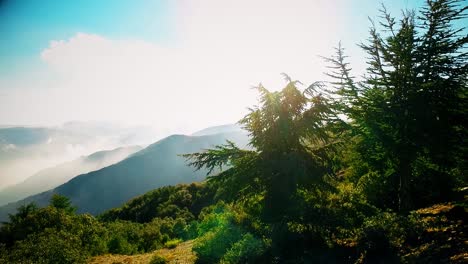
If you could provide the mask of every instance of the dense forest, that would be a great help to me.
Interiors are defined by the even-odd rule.
[[[461,0],[428,0],[421,10],[404,12],[400,19],[393,18],[383,7],[381,20],[370,26],[369,38],[359,45],[366,53],[367,70],[363,76],[354,76],[344,48],[339,44],[334,55],[324,58],[330,66],[327,74],[333,82],[316,82],[308,86],[285,75],[286,87],[277,91],[270,91],[261,84],[257,86],[259,101],[239,123],[250,133],[250,149],[241,149],[231,141],[199,153],[180,153],[194,169],[208,169],[208,179],[203,182],[159,188],[129,201],[121,207],[112,209],[96,217],[86,214],[76,214],[76,209],[65,196],[53,195],[49,206],[41,209],[32,204],[21,206],[0,229],[0,263],[86,263],[91,257],[108,253],[130,255],[153,251],[160,248],[173,248],[184,241],[192,240],[197,263],[465,263],[468,258],[467,229],[467,126],[467,30],[455,27],[455,22],[466,18],[467,7]],[[151,263],[167,263],[167,259],[155,255]]]

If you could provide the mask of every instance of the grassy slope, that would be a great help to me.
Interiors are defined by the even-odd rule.
[[[134,264],[138,264],[149,263],[154,255],[158,255],[166,258],[170,263],[185,264],[190,264],[195,263],[196,257],[194,253],[192,252],[193,240],[180,243],[176,248],[170,249],[165,248],[154,251],[154,252],[129,256],[125,255],[111,255],[111,254],[100,256],[95,257],[90,260],[89,264],[111,264],[115,263]]]
[[[413,245],[409,245],[404,253],[404,259],[410,263],[428,263],[437,258],[440,263],[468,263],[468,226],[466,220],[468,215],[466,202],[461,203],[451,203],[437,204],[427,208],[420,209],[416,211],[419,215],[423,217],[423,221],[427,224],[427,228],[420,237],[419,241]]]

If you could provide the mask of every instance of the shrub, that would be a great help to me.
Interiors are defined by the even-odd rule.
[[[126,254],[128,255],[138,253],[140,250],[141,245],[143,241],[142,229],[143,225],[135,223],[124,221],[115,221],[117,222],[107,223],[107,229],[109,230],[108,251],[115,254]]]
[[[167,241],[164,245],[166,248],[170,248],[171,249],[177,247],[177,245],[181,243],[183,241],[179,239],[174,239],[172,240]]]
[[[88,256],[86,251],[83,251],[81,247],[81,242],[78,236],[61,230],[51,229],[47,229],[40,233],[29,235],[25,240],[19,241],[9,251],[9,261],[5,263],[53,263],[85,263]]]
[[[233,244],[240,239],[241,235],[239,231],[234,229],[228,228],[221,228],[207,233],[198,239],[194,245],[193,250],[197,255],[199,263],[216,263],[220,260]]]
[[[221,263],[231,264],[238,263],[255,263],[256,258],[262,255],[265,249],[265,244],[260,240],[256,238],[251,234],[247,232],[242,238],[242,239],[233,244],[233,245],[226,253],[222,258]]]
[[[138,249],[136,245],[133,245],[129,243],[126,239],[120,236],[116,236],[118,237],[113,237],[108,243],[108,249],[110,253],[119,254],[129,255],[133,254],[138,253]]]
[[[357,242],[361,257],[366,262],[371,262],[384,258],[390,261],[397,261],[397,256],[396,252],[404,247],[405,243],[418,237],[422,232],[424,227],[416,215],[402,216],[388,212],[383,212],[367,219],[362,226]]]
[[[198,222],[194,221],[193,221],[184,227],[183,236],[182,236],[184,240],[193,239],[197,237],[198,235]]]
[[[154,255],[151,260],[150,263],[151,264],[164,264],[168,263],[168,260],[165,258],[159,255]]]
[[[107,252],[107,244],[108,236],[109,232],[97,219],[90,215],[86,214],[82,215],[76,215],[72,228],[65,231],[69,232],[79,234],[83,248],[82,250],[88,252],[92,256],[99,255]]]
[[[162,247],[163,243],[163,236],[161,233],[160,226],[160,222],[155,220],[154,220],[149,223],[142,225],[142,230],[140,236],[140,241],[139,239],[140,244],[139,248],[144,251],[147,252],[157,249]]]

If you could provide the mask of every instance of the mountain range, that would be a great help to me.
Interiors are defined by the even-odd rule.
[[[82,156],[72,161],[67,162],[42,170],[18,184],[10,186],[0,190],[0,206],[20,199],[52,189],[68,181],[76,176],[103,168],[118,162],[126,158],[130,155],[142,149],[140,146],[132,146],[130,147],[121,147],[116,149],[96,152],[88,156]]]
[[[0,221],[6,221],[9,213],[14,213],[18,206],[34,201],[39,206],[46,206],[53,194],[57,193],[69,197],[73,204],[78,207],[78,212],[83,213],[99,214],[106,210],[119,206],[130,199],[156,188],[164,186],[201,181],[205,179],[207,171],[203,170],[197,171],[187,165],[186,159],[179,155],[196,152],[224,143],[228,140],[232,141],[242,147],[246,147],[248,142],[248,134],[237,126],[230,125],[197,132],[191,136],[183,135],[172,135],[156,142],[117,163],[99,170],[79,175],[67,182],[55,188],[39,194],[28,197],[20,201],[0,207]]]
[[[158,138],[155,132],[150,127],[124,127],[110,123],[98,122],[69,122],[59,126],[49,127],[15,126],[6,126],[0,127],[0,190],[4,188],[21,182],[41,170],[47,168],[85,156],[98,151],[113,149],[124,146],[141,145],[148,145]]]

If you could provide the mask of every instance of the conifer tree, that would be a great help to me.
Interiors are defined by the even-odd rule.
[[[261,85],[255,88],[260,92],[260,105],[252,109],[240,122],[250,134],[250,144],[253,150],[241,150],[231,142],[203,152],[185,155],[191,161],[190,165],[198,169],[206,167],[211,171],[217,167],[228,165],[227,169],[216,175],[209,177],[209,181],[214,182],[238,199],[243,199],[255,196],[261,200],[261,219],[271,227],[273,253],[283,255],[278,249],[284,249],[289,247],[283,245],[287,231],[287,223],[295,218],[300,212],[295,211],[294,196],[299,188],[307,188],[321,186],[323,177],[331,172],[332,154],[336,144],[331,129],[339,120],[334,113],[328,99],[321,91],[321,83],[315,83],[303,91],[297,89],[298,81],[293,81],[286,75],[287,85],[282,91],[271,92]]]
[[[404,213],[416,206],[421,196],[441,199],[450,192],[454,169],[464,163],[461,156],[466,155],[466,128],[462,121],[466,119],[466,91],[467,69],[466,36],[462,36],[463,29],[454,29],[453,22],[465,18],[463,14],[467,7],[459,8],[459,0],[429,0],[418,18],[412,11],[405,11],[402,18],[398,21],[383,8],[382,13],[381,31],[373,24],[368,42],[359,46],[369,55],[367,73],[362,82],[356,82],[352,77],[342,48],[340,46],[335,57],[327,59],[332,65],[332,71],[329,75],[334,78],[340,100],[341,111],[351,119],[355,134],[361,137],[358,150],[371,169],[378,171],[396,184],[395,208]],[[429,188],[425,190],[416,188],[418,184]]]

